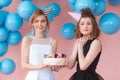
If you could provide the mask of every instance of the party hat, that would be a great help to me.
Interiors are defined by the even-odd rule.
[[[44,9],[43,11],[46,16],[48,16],[54,7],[54,5],[53,5],[49,7]]]
[[[72,16],[73,19],[78,22],[81,16],[81,14],[80,13],[72,12],[68,12],[69,15]]]

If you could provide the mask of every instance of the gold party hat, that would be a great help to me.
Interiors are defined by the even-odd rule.
[[[46,16],[48,16],[54,7],[54,5],[53,5],[49,7],[44,9],[43,11]]]

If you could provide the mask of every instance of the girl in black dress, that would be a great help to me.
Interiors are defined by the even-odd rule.
[[[100,40],[98,38],[100,34],[100,30],[97,24],[95,17],[92,12],[89,8],[85,8],[81,10],[81,17],[77,24],[77,26],[75,32],[75,36],[76,40],[75,40],[72,53],[70,57],[67,62],[67,67],[70,69],[72,69],[75,65],[77,62],[76,71],[71,77],[70,80],[105,80],[98,74],[97,74],[95,70],[99,60],[101,54],[102,48]]]

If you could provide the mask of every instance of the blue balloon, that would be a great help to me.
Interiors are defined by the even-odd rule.
[[[43,10],[47,8],[47,6],[40,6],[40,10]]]
[[[74,11],[75,10],[74,6],[75,7],[76,0],[67,0],[68,2],[68,6],[69,4],[70,9]]]
[[[4,25],[6,17],[9,13],[9,12],[4,10],[0,10],[0,12],[2,15],[0,20],[0,24]],[[3,21],[3,22],[2,23],[2,21]]]
[[[47,15],[49,22],[52,22],[54,18],[54,13],[49,13],[51,14],[48,14],[48,17]]]
[[[115,6],[120,5],[120,0],[108,0],[108,3],[113,6]]]
[[[73,23],[67,23],[63,25],[61,31],[62,36],[66,39],[69,40],[73,39],[74,38],[74,34],[75,26]]]
[[[32,2],[33,1],[23,1],[19,4],[18,9],[18,13],[20,16],[21,17],[25,20],[28,21],[29,21],[29,20],[31,16],[37,8]]]
[[[95,2],[92,0],[77,0],[75,6],[75,12],[80,12],[82,8],[88,8],[89,7],[92,11],[93,12],[94,12],[95,6]]]
[[[19,31],[17,30],[21,29],[23,22],[22,18],[16,13],[12,13],[8,14],[8,16],[6,18],[5,22],[5,26],[8,30],[13,31]]]
[[[0,11],[0,24],[1,26],[4,22],[4,17],[2,13]]]
[[[6,58],[2,60],[1,63],[1,72],[6,75],[8,75],[14,72],[14,71],[16,67],[15,63],[12,59],[8,58]]]
[[[51,12],[52,13],[54,14],[54,17],[58,16],[60,14],[61,10],[60,5],[58,3],[54,2],[52,3],[51,3],[47,6],[49,7],[53,6],[53,8]]]
[[[7,52],[8,50],[8,46],[7,42],[0,42],[0,57],[4,56]]]
[[[4,10],[0,10],[0,14],[1,12],[4,17],[4,20],[6,18],[9,13],[9,12]]]
[[[22,36],[20,32],[16,31],[14,32],[9,32],[7,40],[8,44],[13,45],[13,46],[19,44],[21,42]]]
[[[75,11],[75,5],[68,3],[69,6],[72,11]]]
[[[0,41],[5,41],[7,39],[8,35],[8,30],[4,27],[0,27]]]
[[[0,9],[4,8],[0,6]]]
[[[97,16],[98,16],[104,13],[106,9],[106,0],[94,0],[96,4],[96,5],[95,9],[93,13]],[[102,6],[101,7],[101,5],[102,5]]]
[[[1,7],[5,7],[11,4],[12,0],[0,0],[0,5]]]
[[[113,34],[117,32],[118,30],[119,32],[120,26],[120,20],[119,16],[118,16],[114,13],[110,12],[105,14],[100,18],[99,24],[100,28],[104,33],[109,34]]]
[[[69,4],[70,3],[71,4],[75,4],[76,2],[76,0],[67,0]]]

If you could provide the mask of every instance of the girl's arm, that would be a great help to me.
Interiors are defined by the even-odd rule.
[[[52,52],[55,53],[57,52],[58,44],[56,39],[52,39],[51,46],[52,44]]]
[[[67,66],[70,70],[71,69],[75,66],[77,55],[77,47],[78,43],[76,39],[76,42],[74,44],[71,56],[70,57],[69,59],[68,57]]]
[[[81,70],[86,70],[91,64],[95,59],[101,50],[101,44],[99,40],[97,39],[96,39],[92,42],[89,50],[85,58],[84,54],[83,56],[83,46],[80,45],[85,42],[85,38],[83,41],[83,39],[79,41],[78,52],[79,62],[80,66],[79,66]]]

